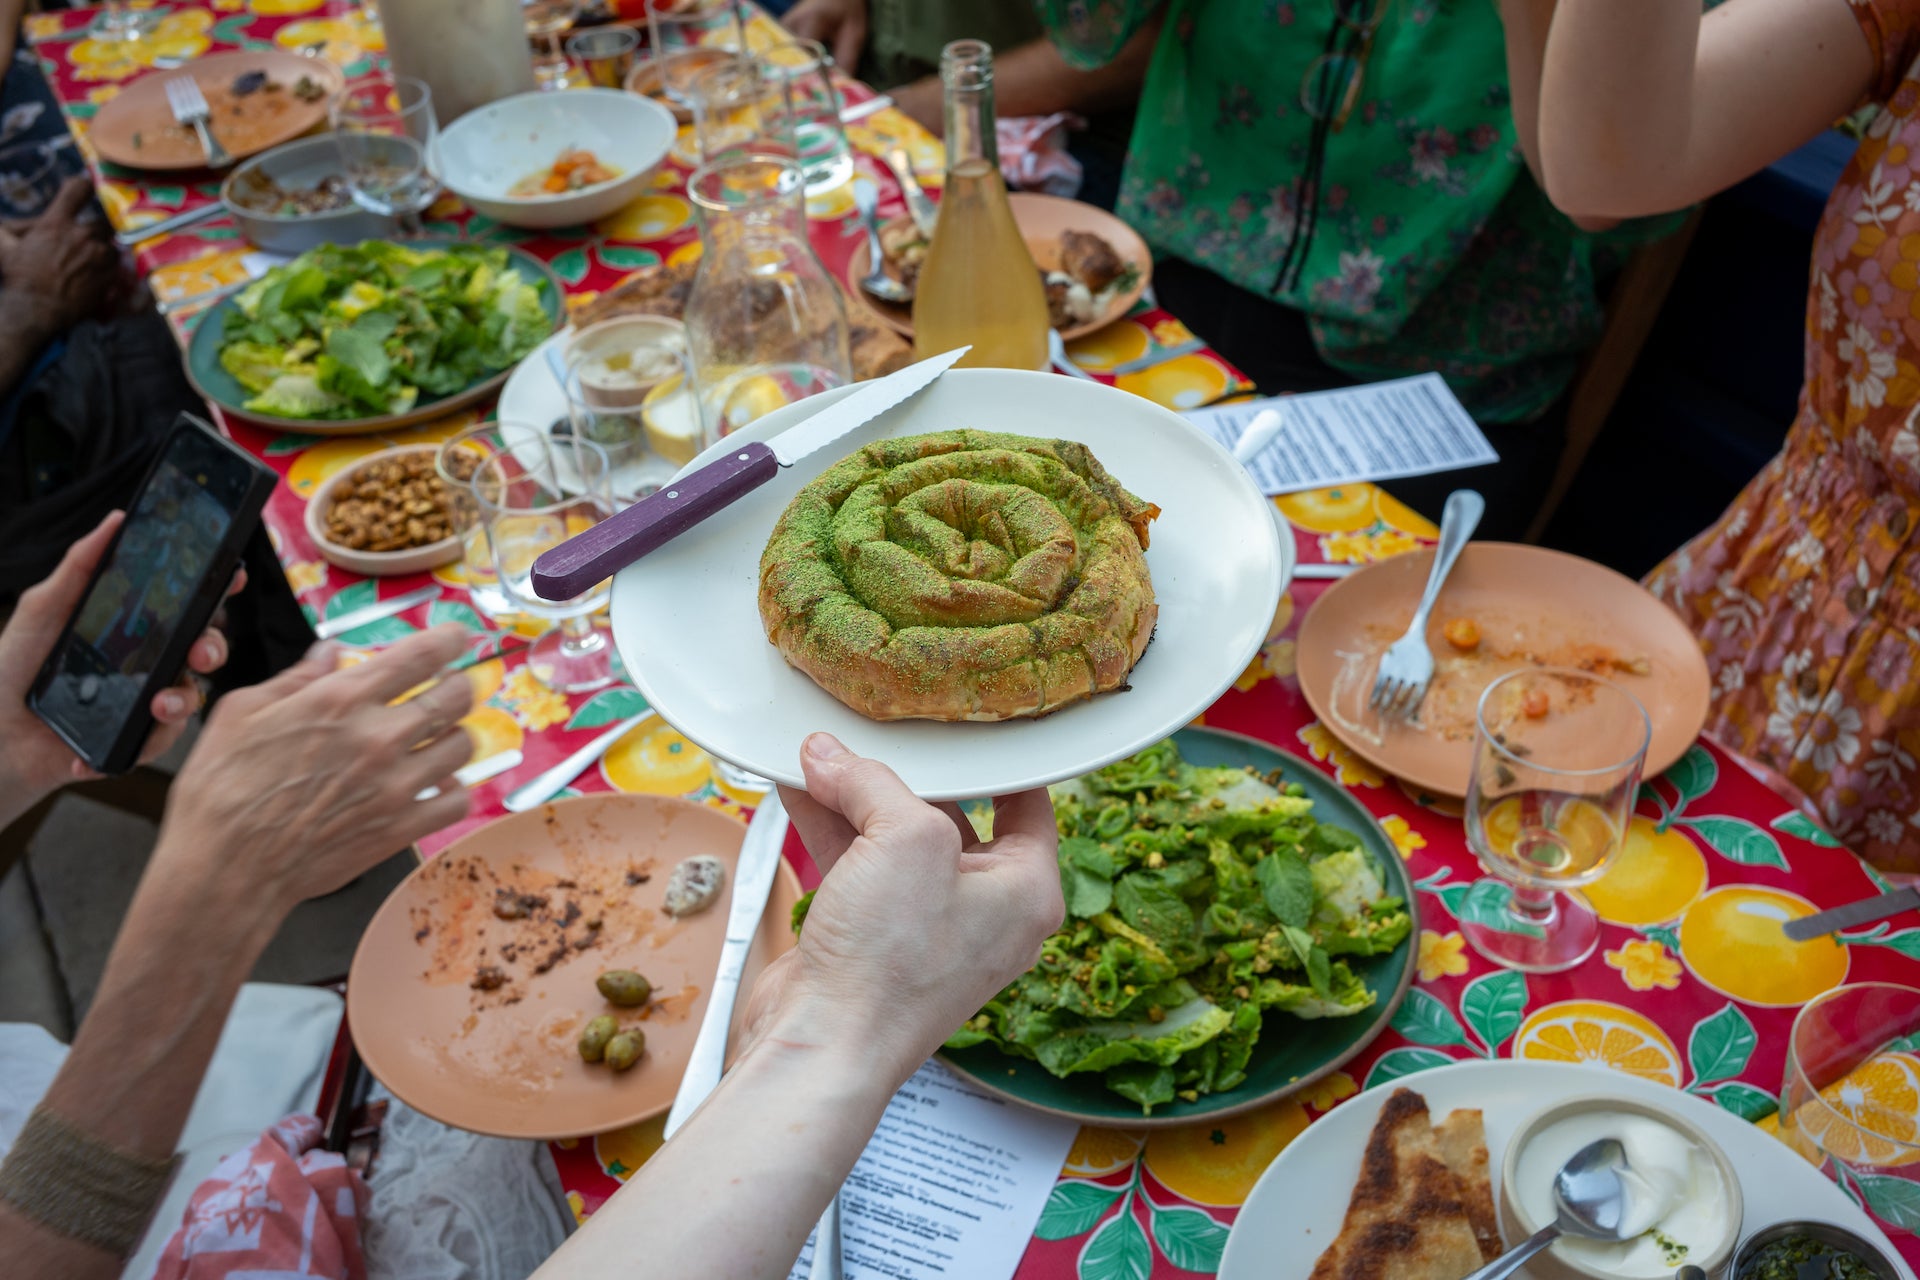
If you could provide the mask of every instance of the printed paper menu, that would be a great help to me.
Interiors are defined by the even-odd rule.
[[[947,1276],[970,1280],[1009,1280],[1024,1252],[1078,1128],[1074,1123],[1026,1110],[976,1090],[939,1064],[929,1061],[898,1091],[843,1189],[842,1258],[846,1280],[929,1280]],[[809,1280],[814,1242],[811,1237],[790,1274],[790,1280]]]

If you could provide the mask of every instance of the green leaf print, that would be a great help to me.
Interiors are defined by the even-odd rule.
[[[1228,1229],[1199,1209],[1179,1207],[1162,1210],[1156,1208],[1151,1215],[1151,1227],[1154,1242],[1169,1262],[1183,1270],[1212,1274],[1218,1271]]]
[[[437,600],[430,606],[427,618],[429,627],[445,623],[456,623],[474,632],[485,633],[489,630],[476,611],[468,605],[457,601]]]
[[[1770,828],[1822,847],[1835,848],[1841,847],[1840,842],[1822,829],[1807,815],[1796,810],[1779,816],[1769,823]],[[1869,869],[1869,875],[1875,874]]]
[[[1453,912],[1461,922],[1475,924],[1499,932],[1535,938],[1545,936],[1540,928],[1516,918],[1509,910],[1513,889],[1506,882],[1491,878],[1484,878],[1473,883],[1461,898],[1459,907]]]
[[[360,647],[389,643],[414,633],[418,628],[396,616],[374,620],[334,637],[343,644]],[[352,610],[374,603],[378,598],[378,580],[368,579],[343,588],[327,601],[323,615],[328,619],[336,618]]]
[[[1763,1090],[1741,1082],[1731,1081],[1714,1088],[1710,1095],[1713,1101],[1722,1108],[1750,1122],[1756,1122],[1773,1113],[1777,1108],[1777,1101]]]
[[[1144,1231],[1132,1212],[1123,1212],[1109,1221],[1092,1236],[1083,1250],[1079,1262],[1079,1280],[1147,1280],[1152,1267],[1152,1250]]]
[[[569,730],[599,727],[612,724],[638,714],[648,709],[648,703],[636,689],[615,687],[597,694],[576,711],[565,727]]]
[[[579,285],[588,272],[588,261],[584,249],[575,248],[566,251],[556,256],[549,265],[555,274],[570,286]]]
[[[1525,1018],[1528,990],[1524,974],[1504,970],[1486,975],[1468,984],[1461,997],[1461,1012],[1468,1025],[1479,1037],[1489,1052],[1497,1055],[1498,1048],[1519,1028]]]
[[[1885,1222],[1909,1231],[1920,1230],[1920,1184],[1902,1178],[1876,1174],[1856,1173],[1855,1177],[1872,1211]]]
[[[1392,1028],[1407,1039],[1426,1046],[1466,1045],[1466,1035],[1457,1018],[1439,998],[1426,991],[1416,988],[1408,991],[1406,998],[1391,1020]]]
[[[1450,1065],[1457,1060],[1434,1049],[1401,1047],[1390,1050],[1378,1059],[1368,1073],[1364,1088],[1369,1089],[1426,1070]]]
[[[1061,1181],[1053,1188],[1043,1209],[1035,1231],[1036,1237],[1047,1240],[1059,1240],[1073,1238],[1090,1230],[1111,1208],[1123,1189],[1080,1180]]]
[[[659,253],[649,249],[610,244],[600,246],[596,252],[601,262],[610,268],[623,271],[630,271],[658,264],[661,260]]]
[[[1717,783],[1717,766],[1706,749],[1696,745],[1689,748],[1685,755],[1662,775],[1681,797],[1680,803],[1675,809],[1676,816],[1690,802],[1708,794]]]
[[[1776,839],[1751,822],[1740,818],[1716,816],[1684,819],[1685,823],[1712,848],[1730,861],[1747,866],[1764,866],[1790,871],[1789,865]]]
[[[1849,937],[1844,940],[1850,945],[1884,947],[1913,959],[1920,959],[1920,929],[1908,929],[1876,937],[1855,938]]]
[[[261,451],[267,456],[284,456],[297,453],[324,441],[326,437],[296,433],[277,434]]]
[[[1657,925],[1659,926],[1643,927],[1640,931],[1643,937],[1661,943],[1669,953],[1678,956],[1680,952],[1678,929],[1671,925]]]
[[[1745,1070],[1757,1045],[1757,1035],[1749,1019],[1733,1003],[1728,1003],[1722,1010],[1699,1021],[1690,1032],[1687,1050],[1695,1087],[1734,1078]]]
[[[144,194],[146,202],[168,208],[178,208],[185,199],[185,187],[178,185],[149,187]]]

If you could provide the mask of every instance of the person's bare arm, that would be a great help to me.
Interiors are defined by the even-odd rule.
[[[1579,217],[1629,217],[1667,212],[1699,202],[1756,172],[1810,139],[1853,108],[1872,87],[1876,68],[1848,0],[1734,0],[1705,15],[1690,0],[1559,0],[1546,46],[1538,116],[1540,165],[1549,197],[1565,212]]]
[[[1095,68],[1081,69],[1070,65],[1050,38],[1041,38],[996,57],[994,67],[995,110],[1000,117],[1042,116],[1065,111],[1088,115],[1123,106],[1137,97],[1162,24],[1158,13],[1137,30],[1113,60]],[[937,135],[944,133],[942,84],[936,74],[890,91],[900,109]]]
[[[1544,191],[1546,183],[1540,162],[1538,138],[1539,96],[1542,65],[1556,0],[1500,0],[1499,8],[1503,21],[1510,92],[1510,104],[1518,141],[1531,177]],[[1573,222],[1586,231],[1602,231],[1618,225],[1618,218],[1572,217]]]

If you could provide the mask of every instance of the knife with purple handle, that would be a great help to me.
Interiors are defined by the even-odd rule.
[[[534,563],[530,582],[536,594],[552,602],[573,599],[618,570],[653,551],[774,478],[782,467],[790,466],[900,404],[936,380],[971,349],[962,347],[919,362],[876,380],[765,442],[745,443],[543,554]]]

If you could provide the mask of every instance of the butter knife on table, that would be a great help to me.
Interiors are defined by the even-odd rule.
[[[426,586],[400,595],[380,600],[348,611],[336,617],[324,619],[315,625],[314,630],[318,639],[329,639],[342,635],[368,623],[392,616],[437,598],[441,594],[439,586]]]
[[[788,822],[777,793],[769,791],[760,802],[745,834],[734,870],[725,938],[705,1011],[680,1084],[664,1127],[663,1138],[670,1139],[719,1083],[723,1071],[732,1016],[747,957],[758,931],[782,855]]]
[[[567,601],[771,481],[783,468],[790,467],[907,400],[938,379],[971,349],[962,347],[916,363],[872,381],[771,438],[742,444],[539,556],[531,571],[533,592],[549,601]]]
[[[1896,890],[1786,922],[1783,926],[1784,935],[1792,941],[1803,941],[1881,920],[1908,910],[1920,908],[1920,886]]]

